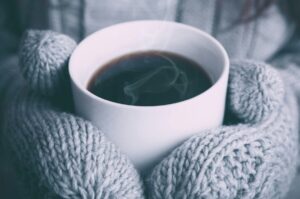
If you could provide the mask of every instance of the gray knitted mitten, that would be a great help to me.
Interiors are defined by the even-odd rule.
[[[20,58],[21,70],[25,79],[16,75],[10,89],[7,94],[5,130],[5,137],[12,148],[13,153],[17,155],[16,163],[28,190],[28,198],[98,199],[106,198],[113,199],[138,199],[143,198],[143,188],[139,175],[130,162],[113,144],[108,141],[100,131],[89,122],[65,112],[62,112],[57,104],[62,105],[62,99],[69,99],[69,92],[62,87],[66,76],[66,65],[69,57],[76,45],[69,37],[49,31],[29,31],[25,36],[21,47]]]
[[[244,198],[259,199],[270,199],[283,198],[295,174],[297,165],[298,137],[298,109],[295,96],[286,88],[275,70],[266,64],[250,61],[234,61],[231,66],[230,79],[228,92],[229,108],[239,120],[239,125],[226,126],[200,133],[189,139],[175,150],[155,168],[148,181],[150,198],[161,199],[196,199],[200,198],[227,199],[240,199]]]
[[[154,199],[183,199],[214,198],[219,199],[282,198],[287,190],[296,170],[298,117],[295,96],[286,88],[275,70],[266,64],[250,61],[233,61],[231,68],[230,80],[228,92],[228,110],[239,119],[238,124],[201,132],[188,140],[176,149],[158,165],[154,169],[147,179],[147,196]],[[21,70],[25,80],[18,76],[7,93],[6,138],[17,157],[18,166],[25,174],[26,183],[36,189],[32,194],[40,198],[76,198],[81,199],[114,198],[118,199],[129,198],[144,198],[142,184],[138,174],[125,156],[112,144],[107,141],[101,132],[90,123],[82,119],[61,111],[60,107],[65,107],[69,102],[69,90],[65,81],[66,74],[66,62],[75,45],[68,37],[51,32],[35,31],[30,31],[25,38],[21,50]]]

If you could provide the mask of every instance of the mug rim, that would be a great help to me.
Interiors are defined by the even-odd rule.
[[[177,22],[170,21],[154,20],[138,20],[132,21],[127,22],[119,23],[106,27],[95,32],[90,35],[84,39],[77,45],[75,49],[72,53],[69,60],[68,68],[68,72],[70,76],[71,83],[76,86],[79,90],[89,97],[97,101],[113,106],[117,106],[121,108],[140,109],[148,109],[161,108],[165,108],[173,106],[177,106],[180,104],[185,104],[198,99],[209,93],[223,81],[220,80],[224,79],[229,71],[229,58],[228,54],[222,44],[211,35],[195,27],[181,23]],[[215,82],[207,89],[203,92],[195,96],[182,101],[180,101],[168,104],[148,106],[132,105],[115,102],[102,98],[96,95],[91,92],[81,84],[76,81],[75,74],[73,76],[74,70],[72,70],[74,63],[75,56],[83,44],[89,40],[95,37],[103,31],[117,26],[125,26],[129,24],[135,24],[133,23],[139,24],[138,23],[142,24],[149,23],[167,23],[170,25],[174,25],[196,33],[211,41],[221,52],[224,64],[221,74]]]

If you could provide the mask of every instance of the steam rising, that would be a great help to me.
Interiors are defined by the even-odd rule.
[[[168,62],[168,64],[160,67],[148,73],[143,75],[134,82],[130,83],[127,82],[123,90],[124,94],[130,98],[130,104],[134,105],[139,100],[142,93],[156,93],[156,94],[165,92],[171,89],[175,89],[178,93],[182,100],[186,94],[188,86],[188,79],[186,74],[180,70],[176,64],[169,58],[163,55],[157,54],[157,56],[160,56]]]

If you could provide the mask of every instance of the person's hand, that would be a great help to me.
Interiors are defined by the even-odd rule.
[[[176,149],[154,169],[148,180],[149,198],[158,199],[196,199],[200,198],[215,199],[242,199],[246,198],[257,199],[270,199],[283,198],[295,174],[297,165],[298,139],[298,108],[295,96],[285,87],[277,71],[266,64],[248,60],[232,61],[229,81],[228,96],[228,115],[236,118],[238,124],[232,124],[215,129],[201,132],[188,140]]]
[[[127,157],[122,154],[113,144],[109,142],[101,132],[89,122],[70,113],[71,102],[70,91],[68,87],[67,65],[68,59],[76,45],[74,41],[66,36],[49,31],[28,31],[24,37],[20,51],[20,68],[23,76],[17,74],[11,81],[9,90],[7,91],[5,103],[6,108],[5,113],[4,134],[12,153],[16,155],[15,164],[20,172],[29,198],[97,199],[107,198],[112,199],[143,199],[143,187],[138,173]]]

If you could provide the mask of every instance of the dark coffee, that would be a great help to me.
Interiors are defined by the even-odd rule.
[[[139,52],[125,55],[113,60],[98,70],[92,78],[88,85],[88,90],[98,96],[107,100],[123,104],[142,106],[164,105],[182,101],[193,97],[205,91],[212,85],[212,81],[204,70],[198,64],[191,60],[179,55],[167,52],[157,51],[148,51],[144,52]]]

